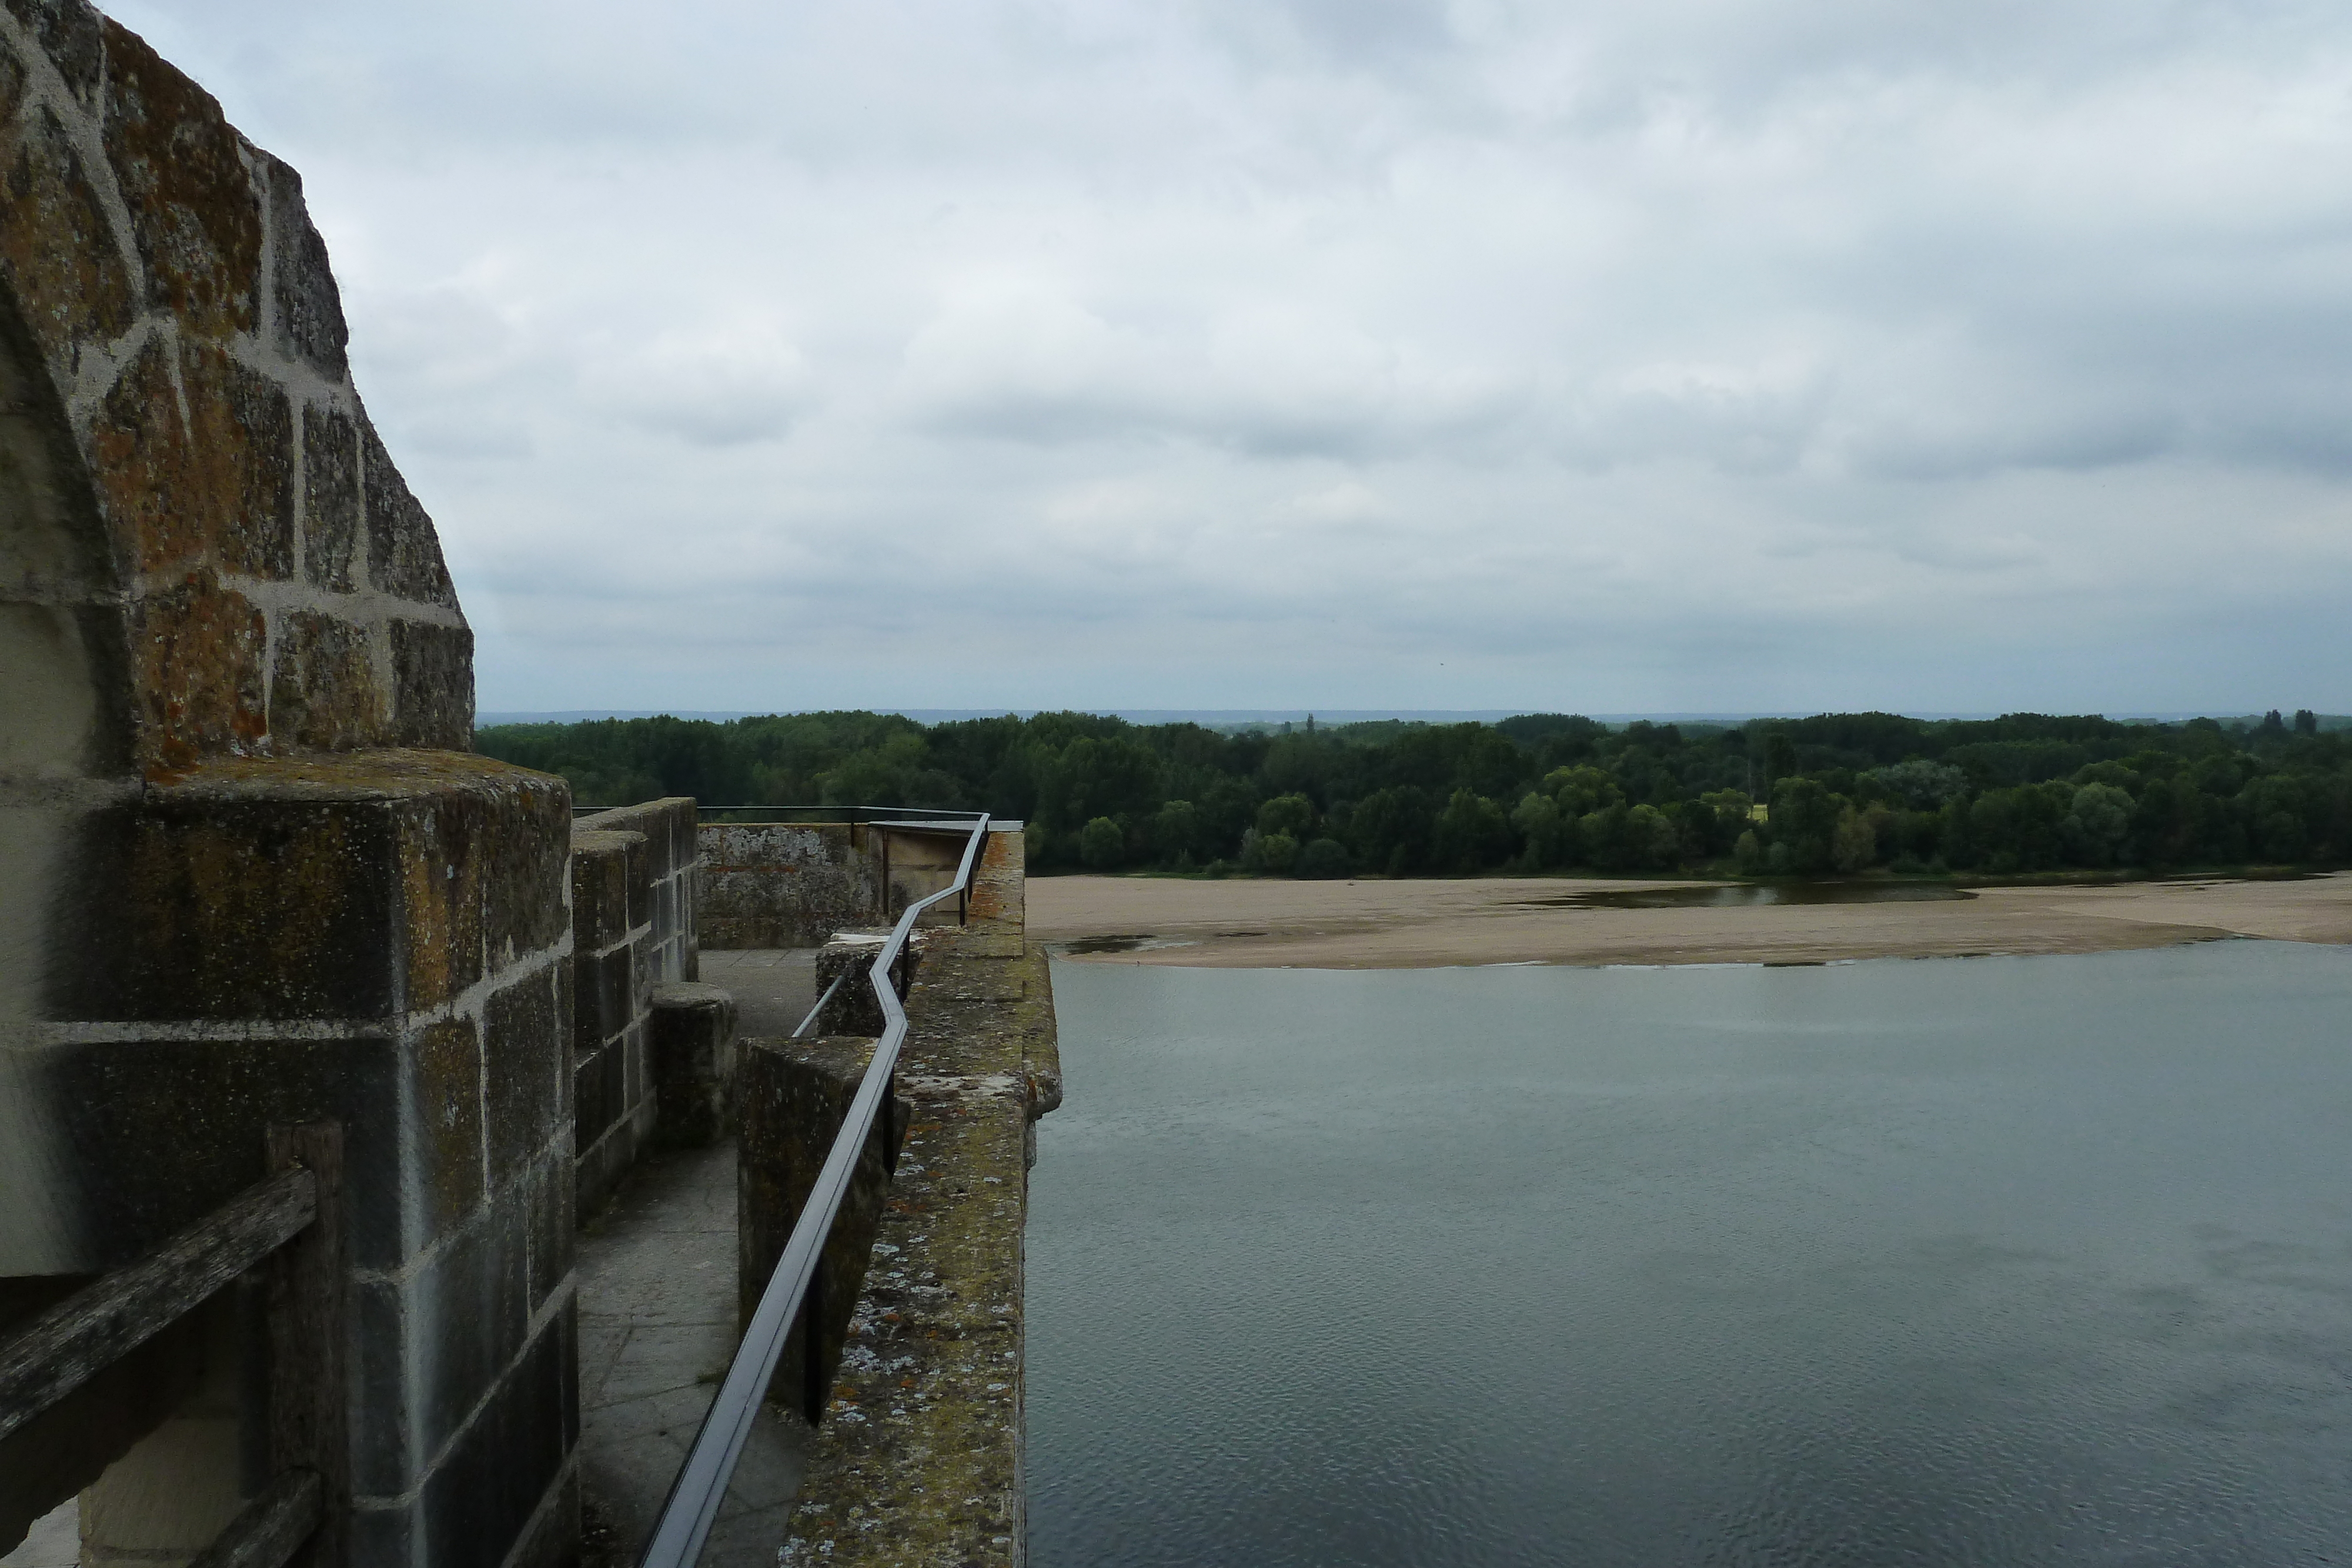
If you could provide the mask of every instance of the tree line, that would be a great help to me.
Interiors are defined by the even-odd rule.
[[[486,755],[566,777],[580,802],[615,804],[677,793],[716,805],[868,804],[973,809],[1027,822],[1033,869],[1155,870],[1318,877],[1562,871],[1816,875],[1867,873],[2014,874],[2048,871],[2338,865],[2352,862],[2352,732],[2325,727],[2310,711],[2246,721],[2158,724],[2020,714],[1982,721],[1928,721],[1874,712],[1719,725],[1605,725],[1579,716],[1531,714],[1488,724],[1374,723],[1235,733],[1066,712],[936,724],[858,711],[715,722],[667,717],[485,727],[476,743]]]

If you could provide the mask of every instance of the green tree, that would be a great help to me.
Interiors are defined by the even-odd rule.
[[[1876,859],[1878,852],[1877,833],[1878,822],[1871,814],[1859,811],[1849,804],[1839,812],[1832,833],[1831,852],[1832,864],[1839,873],[1850,874],[1864,870]]]
[[[1331,838],[1319,838],[1307,842],[1299,852],[1296,873],[1302,879],[1336,879],[1347,877],[1352,869],[1351,859],[1345,845]]]
[[[1087,822],[1080,835],[1080,857],[1087,865],[1097,870],[1112,870],[1123,863],[1125,857],[1125,834],[1117,821],[1108,817],[1096,817]]]
[[[1511,815],[1512,826],[1517,830],[1525,845],[1525,862],[1529,870],[1542,870],[1566,863],[1563,817],[1554,799],[1532,790],[1525,795]]]
[[[1681,837],[1677,821],[1655,806],[1644,802],[1626,809],[1620,832],[1624,859],[1630,864],[1645,869],[1673,869],[1681,862]]]
[[[1782,852],[1771,857],[1775,870],[1801,874],[1816,873],[1831,865],[1838,818],[1843,802],[1816,781],[1801,776],[1781,778],[1775,786],[1768,826],[1774,849]]]
[[[1572,819],[1625,802],[1625,794],[1618,780],[1604,769],[1588,764],[1554,769],[1542,779],[1542,790],[1553,797],[1564,819]]]
[[[1759,873],[1764,867],[1765,849],[1754,830],[1748,830],[1739,835],[1734,845],[1734,857],[1735,866],[1739,874],[1752,876]]]
[[[1391,876],[1420,870],[1428,862],[1434,813],[1426,792],[1413,786],[1380,788],[1358,801],[1349,825],[1359,863],[1384,869]]]
[[[1466,789],[1455,789],[1435,825],[1435,852],[1440,863],[1452,871],[1471,872],[1498,865],[1510,856],[1514,841],[1509,821],[1496,801]]]
[[[1303,793],[1288,793],[1265,800],[1257,810],[1255,826],[1262,835],[1285,834],[1297,841],[1305,840],[1316,819],[1313,802]]]
[[[1189,859],[1203,848],[1200,841],[1200,815],[1191,800],[1177,799],[1165,801],[1152,821],[1152,837],[1155,849],[1167,860]]]
[[[1263,874],[1280,875],[1291,873],[1299,854],[1299,844],[1294,837],[1284,833],[1265,834],[1254,828],[1243,834],[1241,862],[1244,869]]]
[[[2112,866],[2125,859],[2132,835],[2136,801],[2126,790],[2110,784],[2090,783],[2079,786],[2061,827],[2062,840],[2068,856],[2078,863],[2094,867]]]

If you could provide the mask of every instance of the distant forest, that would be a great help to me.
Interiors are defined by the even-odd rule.
[[[1032,869],[1161,870],[1318,877],[1557,871],[1813,875],[1864,873],[2012,874],[2052,871],[2338,865],[2352,862],[2352,732],[2273,711],[2257,722],[2156,724],[2019,714],[1990,720],[1924,721],[1874,712],[1719,726],[1634,723],[1616,728],[1577,716],[1528,715],[1488,725],[1388,722],[1241,734],[1065,712],[935,724],[856,711],[713,722],[660,718],[485,727],[476,740],[484,754],[565,777],[583,805],[690,794],[708,805],[871,804],[974,809],[1028,822]]]

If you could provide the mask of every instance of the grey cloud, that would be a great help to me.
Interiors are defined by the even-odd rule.
[[[772,5],[730,0],[677,16],[608,2],[125,0],[118,13],[205,81],[248,133],[299,166],[344,286],[360,384],[459,562],[460,588],[501,608],[480,665],[490,706],[751,706],[765,701],[1221,703],[1246,693],[1356,706],[2179,707],[2340,668],[2352,463],[2352,284],[2342,192],[2352,183],[2352,16],[2316,4],[1667,0],[1643,6],[1505,0]],[[646,567],[648,535],[676,561],[727,560],[727,574]]]

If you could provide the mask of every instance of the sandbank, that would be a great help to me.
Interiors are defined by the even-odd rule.
[[[1040,941],[1087,946],[1105,937],[1144,938],[1112,952],[1062,951],[1070,960],[1205,967],[1407,967],[1530,963],[1578,966],[1726,963],[1806,964],[1864,958],[2064,954],[2157,947],[2239,936],[2335,944],[2352,942],[2352,873],[2280,881],[2192,880],[1970,889],[1975,896],[1953,901],[1639,909],[1572,907],[1555,901],[1580,894],[1692,883],[1557,878],[1302,882],[1087,876],[1039,877],[1027,884],[1028,933]]]

